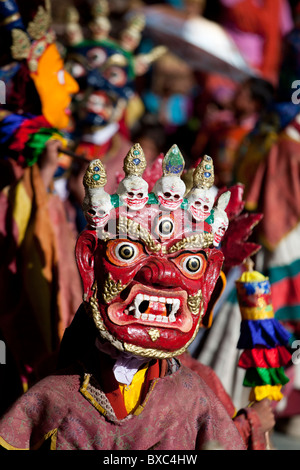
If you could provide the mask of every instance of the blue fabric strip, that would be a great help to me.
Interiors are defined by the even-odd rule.
[[[271,319],[257,320],[242,320],[240,330],[240,337],[237,346],[238,349],[252,349],[256,346],[263,346],[268,348],[272,348],[281,345],[287,345],[291,335],[276,319],[272,318]]]
[[[3,144],[9,140],[13,135],[15,131],[19,128],[23,121],[28,118],[27,116],[15,114],[11,114],[4,118],[1,123],[0,130],[0,143]]]

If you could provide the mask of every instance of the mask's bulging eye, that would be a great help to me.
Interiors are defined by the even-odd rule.
[[[123,244],[118,247],[117,246],[116,253],[117,257],[121,259],[122,260],[131,260],[136,254],[136,250],[134,246],[130,244]]]
[[[117,87],[121,87],[125,85],[126,84],[127,78],[126,74],[124,70],[116,66],[112,66],[103,72],[103,76],[112,84]]]
[[[200,279],[204,273],[206,266],[206,258],[205,254],[199,253],[195,254],[189,253],[191,254],[187,253],[180,255],[176,258],[171,259],[178,267],[183,274],[190,279]]]
[[[162,220],[161,220],[158,226],[158,230],[160,234],[160,235],[165,236],[172,234],[174,227],[173,221],[170,219],[164,219]]]
[[[184,263],[185,267],[185,269],[191,273],[197,273],[201,267],[202,264],[201,259],[195,256],[194,256],[186,259]]]
[[[104,63],[107,57],[105,50],[99,47],[96,47],[91,49],[87,52],[87,56],[89,63],[89,65],[94,68],[99,67]]]
[[[115,265],[124,267],[129,266],[138,262],[146,256],[143,249],[142,245],[139,243],[135,243],[125,239],[122,240],[118,239],[110,240],[107,245],[106,254],[109,261]]]

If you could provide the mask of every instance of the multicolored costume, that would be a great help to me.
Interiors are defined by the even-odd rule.
[[[223,449],[246,449],[243,440],[227,411],[203,379],[175,358],[184,353],[195,337],[206,316],[210,299],[220,287],[218,283],[224,258],[222,251],[214,245],[214,236],[218,229],[215,223],[219,219],[229,223],[225,210],[228,203],[228,194],[224,193],[205,220],[196,220],[190,208],[189,196],[185,197],[185,186],[180,176],[184,168],[184,161],[178,146],[172,146],[163,159],[163,174],[154,187],[153,192],[149,193],[142,176],[146,168],[145,156],[139,144],[134,144],[124,160],[125,177],[116,194],[110,195],[105,191],[106,173],[100,160],[92,160],[85,174],[84,183],[86,196],[82,206],[89,225],[77,239],[76,258],[83,283],[84,299],[71,325],[66,331],[61,348],[60,365],[64,370],[43,380],[31,388],[0,421],[1,445],[6,448],[34,448],[42,446],[59,449],[202,449],[209,441],[216,441]],[[199,166],[195,180],[208,195],[214,180],[212,159],[206,156]]]
[[[65,148],[67,142],[62,131],[67,131],[70,121],[70,108],[72,95],[79,91],[79,86],[70,74],[65,70],[63,61],[55,43],[55,35],[51,27],[51,8],[50,1],[46,1],[45,8],[40,6],[34,17],[25,29],[15,1],[7,0],[1,6],[1,16],[10,36],[10,59],[12,63],[17,63],[11,75],[6,78],[7,82],[6,87],[7,91],[6,102],[1,111],[1,118],[0,139],[2,159],[9,158],[12,163],[16,161],[20,168],[31,166],[38,161],[45,147],[45,143],[51,138],[59,139]],[[11,21],[10,14],[14,7],[13,19],[17,15],[18,21]],[[0,185],[9,184],[11,181],[2,181]]]
[[[69,114],[67,109],[71,102],[71,95],[79,90],[77,83],[66,71],[55,42],[55,37],[50,27],[51,18],[50,5],[47,0],[45,8],[41,6],[25,29],[15,1],[9,0],[1,3],[2,25],[6,25],[11,42],[11,59],[18,64],[12,69],[15,73],[7,78],[7,101],[1,112],[0,134],[1,148],[1,167],[10,170],[1,172],[1,213],[0,222],[1,244],[1,276],[3,280],[0,291],[1,304],[0,329],[7,347],[14,359],[18,372],[24,380],[24,388],[41,373],[40,364],[44,361],[48,362],[57,348],[66,327],[71,321],[81,301],[81,284],[73,254],[76,240],[74,231],[67,218],[63,202],[51,187],[45,187],[41,174],[40,163],[49,139],[59,140],[62,146],[67,145],[62,131],[69,126]]]

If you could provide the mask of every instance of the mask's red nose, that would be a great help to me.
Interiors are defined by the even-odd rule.
[[[135,280],[145,285],[157,287],[167,288],[178,287],[182,286],[182,279],[179,271],[174,264],[166,259],[162,260],[158,258],[154,258],[148,261],[147,265],[143,266],[140,270],[135,277]]]

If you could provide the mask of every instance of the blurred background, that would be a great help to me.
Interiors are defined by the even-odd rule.
[[[254,229],[250,239],[262,247],[253,257],[258,269],[271,280],[274,315],[291,332],[291,344],[300,336],[300,104],[300,3],[296,0],[172,0],[159,2],[132,0],[51,0],[51,19],[47,15],[49,3],[41,0],[2,0],[0,7],[0,79],[6,83],[6,102],[0,107],[0,179],[2,208],[0,220],[0,250],[2,254],[0,301],[3,308],[0,317],[0,336],[7,346],[9,367],[0,369],[2,384],[9,378],[15,382],[14,393],[0,392],[3,412],[11,401],[39,378],[52,371],[61,338],[81,302],[81,286],[73,256],[76,237],[86,225],[81,206],[84,195],[82,177],[90,160],[101,157],[108,176],[106,190],[113,195],[123,175],[123,159],[133,143],[140,142],[149,166],[144,176],[151,189],[161,170],[161,156],[174,144],[178,145],[187,163],[183,176],[187,189],[191,188],[193,171],[206,153],[214,158],[215,192],[239,183],[243,189],[244,211],[263,214],[263,219]],[[209,331],[201,332],[190,352],[196,358],[214,369],[237,408],[244,405],[245,394],[242,390],[242,376],[236,373],[240,319],[236,306],[234,282],[240,273],[236,268],[227,273],[227,289],[216,309],[213,323]],[[276,407],[276,427],[271,436],[273,447],[279,449],[300,449],[300,368],[291,362],[285,369],[290,381],[283,389],[284,398]],[[24,35],[14,39],[11,14],[16,4],[23,22],[14,26],[31,33],[30,44]],[[7,187],[23,182],[22,199],[9,199]],[[36,277],[30,286],[27,271],[22,268],[28,260],[34,260]],[[49,26],[56,34],[55,44],[59,54],[45,55],[46,46],[51,44]],[[47,210],[40,212],[44,193],[54,199]],[[40,10],[40,17],[33,27],[29,26]],[[36,289],[38,284],[43,294],[37,300]],[[54,74],[63,90],[52,83]],[[38,259],[42,267],[47,260],[47,272],[39,268]]]

